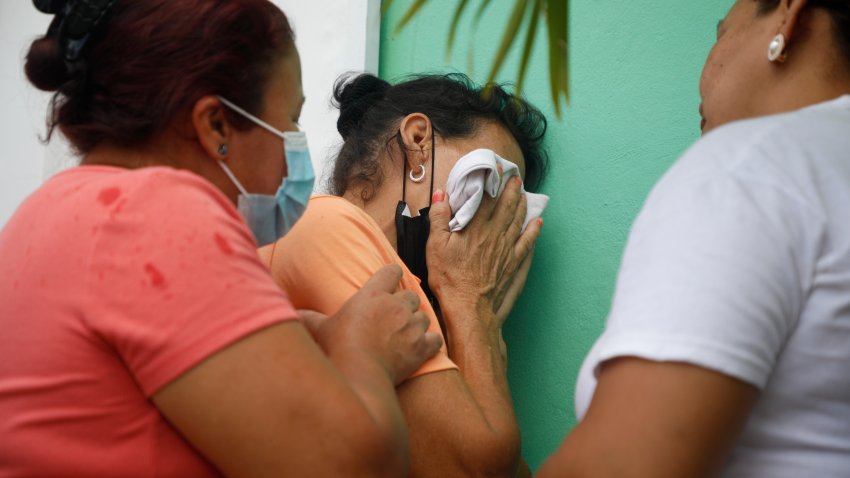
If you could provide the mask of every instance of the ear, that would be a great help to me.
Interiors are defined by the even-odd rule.
[[[783,14],[783,22],[778,32],[776,33],[781,33],[785,36],[787,44],[790,44],[794,33],[799,25],[800,18],[808,3],[808,0],[782,0],[779,9],[782,16]]]
[[[199,99],[195,104],[191,113],[191,126],[199,144],[206,154],[213,160],[227,160],[227,155],[220,153],[221,145],[229,146],[229,141],[232,137],[234,131],[232,126],[227,121],[225,113],[225,106],[215,96],[206,96]]]
[[[424,164],[430,156],[430,152],[432,137],[432,127],[431,122],[428,116],[422,113],[411,113],[404,118],[399,127],[400,134],[402,141],[405,146],[405,156],[408,163],[409,169],[413,170]]]

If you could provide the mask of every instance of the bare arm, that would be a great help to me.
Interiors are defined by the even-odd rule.
[[[390,294],[397,286],[401,273],[399,267],[382,269],[336,316],[326,319],[328,333],[319,330],[320,341],[330,357],[330,361],[299,322],[287,322],[258,332],[217,353],[171,383],[153,396],[154,403],[185,437],[218,469],[228,476],[397,476],[406,473],[407,461],[406,429],[395,396],[394,385],[437,351],[440,344],[439,337],[424,332],[429,321],[418,309],[418,301],[408,293]]]
[[[540,478],[559,477],[624,477],[671,478],[712,476],[724,462],[738,435],[758,394],[757,388],[738,380],[697,366],[680,363],[662,363],[633,358],[622,358],[603,363],[596,391],[585,418],[568,436],[560,448],[544,465],[538,473]]]
[[[530,252],[540,232],[540,224],[535,221],[523,235],[521,228],[526,206],[519,193],[519,183],[512,183],[499,200],[486,200],[471,224],[462,233],[450,234],[447,227],[451,215],[447,202],[434,202],[430,213],[432,228],[428,246],[429,282],[439,299],[447,327],[447,340],[450,358],[458,365],[459,371],[447,371],[427,374],[405,382],[399,389],[399,398],[410,426],[411,448],[411,470],[413,476],[528,476],[528,470],[520,455],[520,435],[514,412],[506,375],[507,366],[501,334],[503,320],[522,288],[530,262]]]

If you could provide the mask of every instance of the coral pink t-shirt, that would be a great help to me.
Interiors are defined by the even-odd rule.
[[[255,331],[297,316],[257,256],[253,237],[228,199],[207,181],[191,173],[160,167],[131,170],[102,166],[81,166],[56,175],[24,202],[0,233],[0,476],[164,476],[197,477],[218,475],[214,468],[174,430],[148,399],[157,391],[211,355]]]

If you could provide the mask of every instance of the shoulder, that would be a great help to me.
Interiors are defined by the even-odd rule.
[[[314,196],[309,202],[304,214],[287,234],[275,243],[260,250],[260,255],[271,267],[274,275],[279,278],[281,271],[294,271],[308,264],[314,267],[318,264],[328,263],[337,268],[350,268],[353,261],[361,265],[368,263],[377,266],[393,262],[394,251],[388,240],[373,218],[360,208],[343,198],[334,196]]]
[[[86,206],[96,211],[96,219],[93,225],[92,238],[99,248],[122,254],[137,261],[146,255],[164,262],[190,264],[194,259],[196,268],[208,267],[203,262],[223,254],[231,259],[258,263],[254,238],[230,200],[211,183],[196,174],[167,167],[150,167],[136,170],[118,170],[91,179],[86,187]],[[98,256],[98,262],[107,261],[100,266],[108,266],[109,258]]]
[[[361,249],[365,247],[381,250],[392,249],[386,236],[372,217],[360,208],[343,198],[334,196],[314,196],[309,202],[304,214],[289,233],[280,240],[286,243],[299,243],[306,248],[320,236],[323,245],[339,244],[351,249]]]
[[[170,211],[196,214],[202,216],[207,216],[213,213],[221,213],[234,218],[239,218],[238,213],[230,200],[216,187],[205,179],[193,173],[166,167],[149,167],[123,174],[116,178],[116,188],[127,187],[128,201],[135,201],[148,207],[157,208],[165,208]],[[116,194],[121,195],[120,189]]]
[[[792,205],[806,210],[811,216],[824,217],[821,187],[825,179],[850,182],[850,169],[846,164],[844,152],[850,149],[850,96],[791,112],[730,123],[707,134],[690,147],[659,181],[649,198],[646,206],[657,207],[659,202],[670,204],[684,200],[703,202],[711,199],[706,190],[722,190],[724,194],[716,194],[713,198],[722,201],[733,201],[735,197],[754,198],[758,201],[766,196],[774,204]]]
[[[326,195],[321,195],[310,198],[304,217],[308,221],[316,221],[321,222],[327,225],[349,226],[354,225],[375,230],[379,230],[379,228],[373,219],[363,210],[342,197]]]
[[[228,234],[246,244],[254,244],[254,239],[234,205],[220,190],[207,180],[193,173],[166,167],[151,167],[120,172],[102,180],[92,192],[95,196],[96,206],[108,213],[103,216],[103,224],[107,230],[118,232],[143,233],[139,238],[175,234],[194,235],[214,231],[232,231]]]
[[[287,293],[294,305],[299,308],[307,308],[329,314],[334,313],[378,270],[384,265],[394,263],[395,254],[387,239],[374,220],[363,211],[343,198],[327,196],[319,196],[311,199],[304,214],[287,234],[273,244],[259,250],[260,257],[269,268],[274,279]]]
[[[684,153],[682,157],[669,172],[683,179],[700,179],[721,175],[732,175],[746,179],[760,179],[780,184],[794,182],[794,176],[813,168],[831,168],[830,163],[845,162],[843,153],[850,145],[850,100],[849,95],[840,98],[791,112],[732,122],[706,134]]]

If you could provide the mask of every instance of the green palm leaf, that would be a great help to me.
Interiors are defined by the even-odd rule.
[[[429,0],[415,0],[408,9],[396,27],[395,32],[397,33],[401,31],[415,16],[427,2]]]
[[[561,96],[569,104],[568,21],[568,0],[516,0],[490,69],[488,82],[495,80],[510,50],[517,41],[519,31],[526,19],[529,25],[523,42],[517,82],[517,93],[522,92],[538,28],[540,22],[546,21],[548,32],[549,73],[551,98],[557,116],[561,117]],[[468,0],[458,0],[450,28],[447,44],[447,55],[452,51],[459,23],[469,4]],[[401,31],[421,10],[428,0],[413,0],[396,27],[395,32]],[[473,25],[474,29],[492,0],[480,0]],[[394,0],[383,0],[382,14],[388,10]]]
[[[566,101],[569,101],[568,71],[567,28],[567,0],[547,0],[546,21],[547,19],[549,37],[550,85],[553,104],[557,117],[561,116],[560,96],[563,95]]]
[[[462,17],[464,11],[469,2],[466,0],[460,0],[454,14],[449,33],[447,44],[447,56],[450,56],[454,43],[458,26]]]
[[[515,4],[507,25],[502,37],[502,39],[493,62],[487,82],[489,83],[494,81],[499,71],[503,65],[508,52],[514,41],[527,11],[528,0],[517,0]]]
[[[537,32],[537,28],[539,24],[540,13],[543,6],[542,0],[533,0],[531,17],[525,39],[518,75],[516,86],[517,94],[523,93],[524,83]]]

